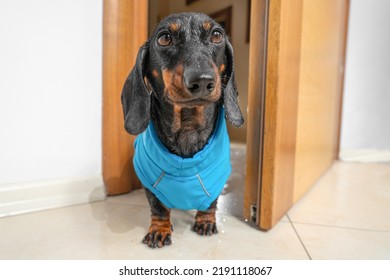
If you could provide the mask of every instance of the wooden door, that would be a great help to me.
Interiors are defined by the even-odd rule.
[[[326,0],[316,1],[304,0],[302,22],[302,31],[299,90],[295,166],[293,201],[297,201],[308,189],[328,168],[338,156],[340,132],[342,99],[347,31],[349,8],[349,2],[345,0]]]
[[[347,25],[349,0],[253,0],[251,20],[251,47],[248,114],[250,117],[248,125],[248,146],[246,194],[244,204],[244,216],[253,221],[261,228],[266,230],[272,228],[290,208],[330,166],[337,157],[340,126],[340,118]],[[258,35],[264,33],[264,21],[259,19],[264,13],[264,6],[267,11],[265,44],[259,40]],[[265,71],[256,71],[264,62],[263,52],[266,56]],[[254,162],[256,158],[260,159],[258,163]]]

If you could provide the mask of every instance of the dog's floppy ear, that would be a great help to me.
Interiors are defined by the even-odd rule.
[[[236,88],[236,85],[234,77],[233,49],[229,41],[227,39],[226,44],[226,55],[228,64],[226,74],[228,78],[228,81],[224,90],[223,101],[227,119],[235,126],[238,127],[242,126],[244,122],[244,119],[240,110],[238,102],[238,92]]]
[[[148,48],[146,43],[139,49],[136,62],[125,82],[122,92],[121,98],[124,116],[125,130],[132,135],[136,135],[142,133],[148,126],[150,118],[150,94],[148,91],[144,81],[144,69],[147,57],[148,57]]]

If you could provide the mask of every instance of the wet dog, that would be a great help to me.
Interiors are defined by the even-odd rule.
[[[217,233],[215,212],[218,198],[231,172],[229,140],[226,127],[226,119],[239,128],[244,122],[238,103],[238,96],[234,76],[233,49],[222,27],[205,14],[193,13],[182,13],[168,16],[157,26],[152,36],[139,50],[135,64],[125,83],[122,94],[122,101],[126,132],[137,136],[135,143],[135,155],[133,160],[136,173],[143,185],[151,208],[151,225],[142,242],[153,248],[171,244],[172,227],[170,219],[170,211],[174,208],[186,210],[197,209],[193,230],[201,235],[211,235]]]

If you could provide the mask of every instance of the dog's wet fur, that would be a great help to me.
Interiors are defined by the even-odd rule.
[[[142,133],[148,126],[150,120],[154,123],[158,136],[165,147],[172,153],[185,158],[191,157],[204,147],[214,130],[219,111],[223,105],[225,109],[226,118],[234,125],[240,127],[244,121],[238,103],[238,95],[234,78],[233,49],[223,29],[220,25],[205,14],[193,13],[171,14],[161,21],[150,38],[139,50],[135,65],[125,82],[122,94],[122,102],[124,114],[126,131],[134,135]],[[170,220],[170,209],[166,208],[151,192],[145,189],[146,194],[151,208],[152,216],[151,227],[142,242],[153,248],[171,244],[172,228]],[[201,235],[211,235],[217,233],[215,213],[217,203],[217,199],[211,205],[207,211],[198,211],[195,218],[194,231]]]

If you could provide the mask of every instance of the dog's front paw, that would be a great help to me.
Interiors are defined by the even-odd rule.
[[[193,230],[200,235],[203,235],[210,236],[214,234],[217,234],[218,232],[216,224],[215,213],[205,213],[207,212],[198,211],[198,212],[195,218],[195,223],[193,227]]]
[[[217,234],[218,232],[217,228],[215,223],[209,222],[200,222],[202,223],[195,222],[194,227],[193,225],[193,230],[199,234],[200,235],[205,235],[210,236],[213,234]]]
[[[164,246],[169,245],[172,243],[171,234],[172,236],[172,226],[170,222],[170,220],[157,220],[153,219],[151,224],[149,228],[148,234],[146,234],[143,240],[143,243],[147,245],[151,248],[160,248]]]

